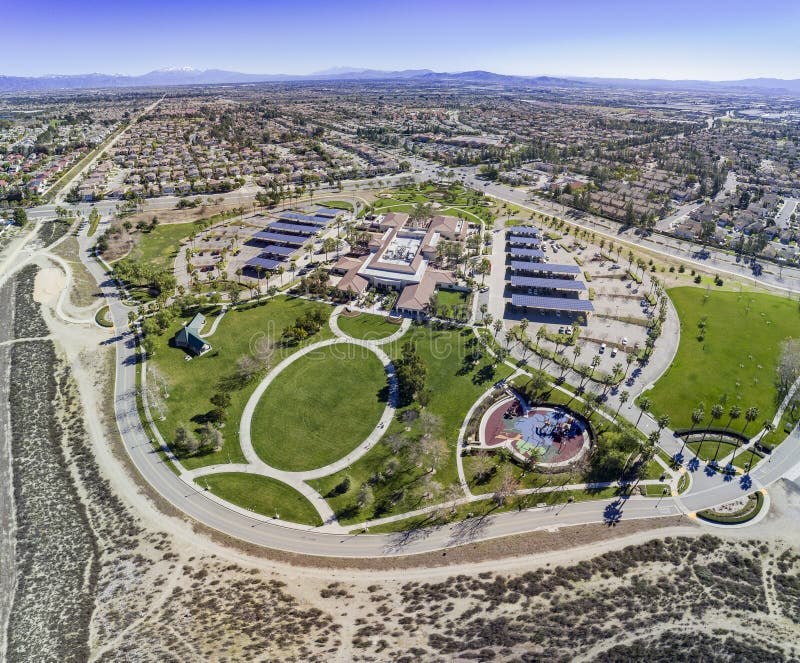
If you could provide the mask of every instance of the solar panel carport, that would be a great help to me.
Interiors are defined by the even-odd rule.
[[[518,261],[511,261],[511,269],[514,271],[522,271],[539,273],[544,274],[580,274],[580,267],[573,265],[548,264],[528,262]]]
[[[512,296],[512,305],[515,307],[520,307],[543,310],[555,310],[573,312],[591,312],[595,310],[591,301],[578,299],[540,296],[531,295],[516,294]]]
[[[310,226],[292,223],[277,222],[269,225],[268,230],[284,231],[291,232],[308,236],[316,234],[318,232],[318,228]]]
[[[276,242],[300,246],[307,240],[306,236],[293,235],[281,233],[265,231],[260,231],[253,234],[253,239],[263,241]]]
[[[581,281],[570,279],[544,278],[530,277],[515,275],[511,275],[511,286],[516,287],[537,288],[555,290],[573,291],[577,292],[586,290],[586,285]]]
[[[507,252],[513,257],[518,257],[524,259],[536,259],[544,257],[544,252],[538,249],[532,249],[512,248]]]

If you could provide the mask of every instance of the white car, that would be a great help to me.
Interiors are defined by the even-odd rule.
[[[623,337],[621,342],[623,346],[627,346],[629,342],[627,337]]]

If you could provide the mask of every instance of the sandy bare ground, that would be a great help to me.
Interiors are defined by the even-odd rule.
[[[56,306],[59,296],[67,284],[67,278],[63,271],[54,267],[39,269],[34,284],[34,300],[39,303],[44,304],[52,308]]]

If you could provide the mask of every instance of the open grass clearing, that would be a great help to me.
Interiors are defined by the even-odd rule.
[[[237,506],[271,518],[278,515],[280,519],[302,524],[318,526],[322,524],[322,520],[313,505],[301,494],[291,487],[277,480],[257,474],[231,472],[229,473],[217,473],[198,478],[194,481],[200,488],[208,490],[219,497]]]
[[[688,428],[692,425],[691,412],[701,402],[705,404],[707,418],[713,405],[722,403],[726,412],[720,423],[727,424],[727,411],[735,404],[743,411],[752,406],[759,408],[759,419],[750,426],[750,434],[754,433],[760,421],[773,418],[777,408],[774,378],[781,340],[800,335],[800,313],[796,302],[775,296],[751,293],[721,292],[696,288],[682,287],[671,289],[669,293],[681,319],[681,337],[677,354],[670,368],[647,394],[652,399],[654,416],[670,415],[672,428]],[[741,431],[746,423],[744,416],[733,423],[732,429]],[[699,324],[705,321],[705,332],[701,336]],[[783,432],[775,431],[776,439]]]
[[[353,338],[369,340],[377,340],[385,338],[399,331],[401,325],[390,322],[383,316],[365,313],[361,313],[354,316],[342,313],[338,319],[338,325],[341,330]]]
[[[310,310],[321,309],[328,315],[332,309],[329,305],[297,298],[279,296],[256,305],[247,305],[231,309],[220,323],[214,335],[207,339],[213,348],[206,354],[186,362],[186,352],[171,345],[172,337],[189,318],[176,320],[157,340],[156,354],[148,362],[148,370],[154,368],[157,375],[150,374],[149,387],[160,394],[159,400],[165,419],[161,421],[158,407],[152,408],[154,419],[164,439],[172,442],[177,426],[182,423],[190,428],[199,428],[205,415],[215,406],[209,401],[219,388],[219,381],[233,374],[238,358],[254,353],[262,343],[278,342],[284,330],[293,325],[296,319]],[[244,462],[238,439],[238,429],[242,411],[250,395],[258,383],[257,379],[243,387],[230,392],[231,402],[227,410],[227,422],[222,430],[224,438],[223,448],[218,452],[182,458],[181,462],[189,469],[218,463]],[[299,346],[290,347],[280,346],[275,349],[271,364],[275,364],[304,345],[333,337],[328,324]],[[208,313],[205,330],[210,329],[215,317]],[[168,398],[163,397],[165,387]]]
[[[341,344],[318,349],[300,358],[277,376],[264,393],[254,412],[251,429],[253,447],[260,458],[273,467],[288,471],[301,471],[325,466],[343,457],[364,441],[377,424],[386,404],[388,386],[383,365],[373,353],[359,346]]]

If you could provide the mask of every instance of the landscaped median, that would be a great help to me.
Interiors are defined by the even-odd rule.
[[[106,305],[102,307],[96,312],[95,316],[95,320],[97,324],[103,327],[110,328],[114,326],[114,322],[109,319],[109,306]]]
[[[716,524],[727,525],[743,524],[753,519],[760,511],[764,504],[765,497],[763,491],[757,491],[747,496],[744,504],[739,508],[734,508],[730,510],[726,510],[722,507],[700,511],[696,515],[703,520]]]

